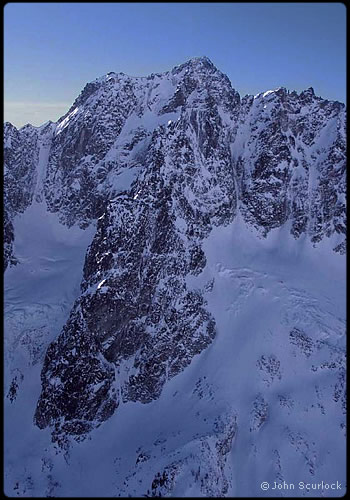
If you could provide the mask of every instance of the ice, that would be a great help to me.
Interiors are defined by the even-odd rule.
[[[209,310],[216,317],[218,333],[212,345],[195,357],[185,371],[167,382],[159,399],[149,404],[133,403],[121,404],[116,413],[86,440],[70,448],[68,463],[51,448],[49,431],[40,431],[29,423],[39,392],[39,364],[25,374],[25,388],[16,404],[17,411],[8,410],[7,426],[25,429],[24,434],[5,442],[8,466],[6,483],[18,477],[17,458],[21,455],[21,464],[30,474],[35,485],[32,494],[45,490],[45,476],[42,472],[42,457],[50,459],[54,465],[51,473],[57,482],[55,496],[100,496],[123,495],[141,496],[149,489],[156,472],[175,462],[185,464],[171,494],[175,496],[202,495],[199,484],[193,481],[190,471],[199,467],[212,473],[212,454],[203,451],[203,439],[212,432],[214,423],[220,416],[237,414],[238,433],[226,464],[226,473],[230,480],[228,496],[260,496],[260,482],[274,480],[271,458],[277,456],[288,482],[298,482],[307,459],[315,469],[313,481],[345,481],[345,449],[343,436],[339,429],[334,405],[332,410],[330,388],[325,378],[312,371],[307,357],[300,355],[295,358],[287,335],[294,324],[301,325],[316,342],[325,340],[333,349],[345,346],[345,258],[331,251],[333,243],[327,240],[315,249],[304,237],[296,240],[290,237],[288,225],[272,231],[267,238],[262,238],[244,223],[239,214],[232,224],[214,229],[204,243],[207,265],[199,276],[187,277],[188,288],[202,289],[213,279],[213,290],[205,292]],[[28,272],[33,271],[27,283],[16,284],[17,294],[26,299],[34,294],[36,304],[45,296],[45,304],[59,300],[65,286],[72,288],[72,267],[68,266],[62,278],[63,264],[54,250],[71,257],[75,251],[82,257],[71,258],[81,273],[83,249],[81,238],[86,246],[91,235],[74,229],[67,245],[68,229],[59,226],[54,214],[48,214],[41,238],[40,253],[46,257],[51,279],[46,283],[39,256],[33,265],[38,246],[39,230],[32,221],[43,221],[42,207],[34,204],[32,211],[18,219],[16,228],[20,236],[31,219],[32,240],[25,254],[18,240],[16,250]],[[259,431],[251,431],[252,405],[260,390],[269,406],[268,418]],[[267,360],[273,354],[280,363],[281,380],[277,377],[269,382],[263,371],[260,378],[256,363],[263,355]],[[323,398],[329,402],[325,416],[317,407],[318,400],[314,388],[315,383],[323,387]],[[203,399],[199,399],[196,390],[199,380],[205,380]],[[11,268],[5,283],[14,283],[16,268]],[[328,456],[326,468],[312,457]],[[279,400],[282,396],[294,402],[282,407]],[[14,305],[15,299],[8,289],[7,301]],[[124,362],[121,372],[125,372],[132,359]],[[323,350],[312,359],[322,361]],[[146,458],[135,465],[141,452]],[[306,411],[314,400],[315,409]]]
[[[85,254],[86,250],[92,239],[95,229],[93,223],[86,231],[74,226],[70,228],[59,223],[57,214],[49,213],[44,203],[39,203],[35,201],[24,213],[17,216],[14,221],[14,227],[16,236],[14,244],[14,253],[19,263],[6,271],[4,282],[5,300],[4,306],[5,312],[5,325],[7,334],[5,338],[6,352],[10,355],[15,355],[17,345],[28,331],[43,331],[45,336],[33,335],[33,343],[38,342],[41,356],[49,342],[59,333],[68,316],[71,307],[80,290],[80,283]],[[27,363],[33,361],[28,354]]]
[[[103,284],[106,280],[105,279],[103,280],[98,284],[97,289],[100,289]]]
[[[56,131],[56,135],[60,134],[61,133],[63,129],[67,127],[70,119],[78,112],[79,108],[80,107],[76,107],[64,120],[57,125]]]
[[[149,404],[121,401],[116,413],[79,444],[71,439],[69,450],[64,451],[51,441],[51,429],[39,430],[32,422],[41,387],[40,374],[47,346],[60,333],[79,294],[85,255],[96,229],[93,223],[85,230],[60,224],[58,214],[50,213],[41,198],[49,149],[43,137],[40,148],[34,202],[26,211],[15,218],[14,254],[20,262],[6,271],[4,283],[5,291],[5,448],[5,493],[12,497],[16,483],[20,484],[19,496],[98,497],[125,496],[146,496],[156,473],[175,466],[176,472],[171,497],[204,496],[200,483],[219,482],[224,472],[228,481],[227,497],[262,496],[260,483],[281,478],[297,484],[301,477],[314,482],[339,480],[345,484],[345,446],[340,407],[334,395],[339,379],[331,365],[343,359],[345,346],[346,306],[345,257],[333,252],[339,234],[324,239],[314,247],[305,234],[296,240],[290,233],[290,223],[270,231],[266,238],[245,222],[239,212],[231,224],[214,228],[202,244],[207,263],[200,276],[187,275],[187,288],[203,292],[206,307],[216,320],[217,335],[210,346],[194,358],[184,371],[167,381],[159,398]],[[128,116],[121,132],[105,157],[105,161],[118,161],[100,189],[110,186],[115,193],[128,190],[143,168],[143,153],[155,128],[173,124],[179,119],[179,112],[158,114],[176,90],[176,82],[169,73],[162,77],[155,75],[145,94],[136,88],[137,98],[142,96],[140,108]],[[240,125],[231,149],[233,163],[242,155],[250,156],[255,144],[248,144],[247,132],[262,110],[269,119],[271,90],[256,96],[245,122]],[[217,460],[218,421],[237,418],[237,433],[224,463]],[[294,176],[309,176],[310,191],[317,189],[317,167],[311,157],[314,149],[311,145],[305,156],[311,171],[307,174],[301,164],[292,171]],[[330,119],[316,140],[321,152],[334,141],[335,122]],[[136,357],[132,356],[116,367],[115,389],[118,394]],[[75,108],[56,128],[57,135],[67,127],[80,108]],[[104,278],[85,292],[110,293]],[[198,202],[197,193],[185,186],[184,195],[194,208]],[[198,189],[207,187],[211,174],[204,164]],[[219,112],[224,127],[232,125],[232,117],[220,107]],[[179,216],[173,223],[181,234],[187,230],[187,222]],[[131,149],[125,148],[138,130],[142,137]],[[302,343],[290,337],[292,331],[301,332]],[[255,407],[267,410],[260,422]],[[50,385],[59,387],[59,378],[51,377]],[[13,399],[10,391],[17,383],[20,387]],[[296,159],[303,158],[297,151],[301,139],[296,138]],[[201,93],[194,92],[188,101],[193,103]],[[92,388],[96,393],[103,385],[102,381]],[[72,346],[72,355],[77,355],[80,347]],[[113,342],[111,338],[103,343],[105,349]],[[75,181],[72,188],[79,189],[79,182]],[[189,127],[188,138],[195,140]],[[240,182],[235,178],[236,193]]]

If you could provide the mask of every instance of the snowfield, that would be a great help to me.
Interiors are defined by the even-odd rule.
[[[45,212],[43,205],[34,204],[17,222],[17,253],[21,263],[7,271],[5,280],[6,348],[9,366],[16,366],[21,391],[12,404],[7,397],[5,412],[6,493],[24,496],[47,496],[50,492],[57,496],[142,496],[148,492],[178,497],[195,496],[218,496],[225,483],[228,496],[269,496],[274,493],[261,491],[261,482],[339,482],[344,485],[341,491],[327,491],[339,497],[345,493],[345,453],[344,419],[339,418],[338,402],[334,396],[340,370],[344,368],[345,330],[345,257],[329,251],[332,243],[327,241],[315,248],[306,240],[293,240],[287,236],[288,228],[276,229],[265,239],[246,228],[238,216],[230,226],[214,229],[204,244],[208,264],[199,276],[188,279],[188,286],[205,290],[209,308],[217,321],[218,334],[212,345],[194,359],[187,369],[167,383],[159,399],[146,405],[131,402],[120,406],[118,412],[81,443],[72,445],[66,455],[51,443],[49,430],[42,431],[33,425],[32,419],[40,388],[40,365],[45,347],[62,326],[78,293],[84,252],[92,237],[93,230],[68,229],[57,223],[56,215]],[[219,452],[220,431],[229,444],[223,452]],[[162,475],[165,470],[168,479],[162,483],[154,482],[157,472]],[[285,496],[294,496],[296,491],[284,491]],[[176,472],[173,485],[171,470]],[[26,242],[25,248],[21,247],[22,237]]]
[[[87,84],[65,115],[56,123],[49,122],[40,127],[5,125],[5,273],[4,277],[5,419],[5,493],[10,497],[197,497],[344,496],[346,491],[346,367],[345,363],[346,299],[346,174],[345,105],[316,97],[312,88],[298,94],[281,88],[242,98],[207,57],[193,59],[164,73],[142,78],[110,73]],[[316,489],[304,490],[299,483],[316,485]],[[272,486],[294,485],[294,489]]]

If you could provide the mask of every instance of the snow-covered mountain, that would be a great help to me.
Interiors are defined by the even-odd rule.
[[[312,88],[298,94],[283,88],[241,98],[224,75],[206,57],[192,59],[168,72],[138,78],[112,72],[88,84],[65,115],[56,123],[48,122],[40,127],[4,125],[5,337],[5,431],[6,493],[12,496],[250,496],[306,494],[297,484],[340,481],[342,490],[326,491],[339,497],[345,490],[345,299],[346,173],[345,105],[316,97]],[[261,490],[262,482],[295,483],[296,490]],[[325,494],[325,485],[315,495]]]

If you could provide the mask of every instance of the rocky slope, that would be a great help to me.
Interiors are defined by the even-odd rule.
[[[264,241],[280,229],[287,240],[298,242],[306,241],[316,249],[330,243],[329,251],[336,259],[345,253],[346,214],[345,205],[345,107],[342,103],[328,101],[316,96],[311,88],[299,94],[282,88],[241,99],[227,78],[206,58],[196,58],[166,73],[140,77],[111,73],[88,84],[67,113],[55,124],[50,122],[38,128],[29,125],[18,130],[10,124],[5,123],[5,265],[22,265],[16,254],[14,220],[32,204],[44,204],[48,213],[56,213],[62,225],[84,229],[96,223],[95,235],[86,253],[80,290],[61,333],[48,345],[41,372],[41,392],[34,415],[34,422],[41,430],[49,426],[53,440],[65,449],[72,438],[81,441],[128,402],[150,403],[160,397],[165,386],[211,345],[220,331],[220,318],[209,302],[218,275],[209,272],[208,253],[204,247],[215,231],[230,227],[238,221]],[[211,431],[199,438],[193,438],[191,445],[207,464],[206,476],[217,481],[211,486],[198,471],[193,473],[204,495],[223,496],[229,491],[225,464],[236,430],[236,410],[230,410],[223,433]],[[337,387],[337,401],[344,401],[343,351],[324,343],[323,337],[310,338],[305,331],[309,320],[288,322],[289,340],[297,356],[309,357],[314,349],[327,353],[325,362],[338,382],[330,382],[330,392]],[[190,458],[172,462],[154,478],[149,495],[173,494],[175,484]],[[257,357],[256,363],[267,385],[281,377],[280,361],[273,352]],[[262,392],[256,394],[251,411],[251,433],[258,431],[267,418],[269,405]],[[249,296],[252,278],[238,276],[244,296]],[[322,324],[329,329],[336,319],[325,318],[321,310]],[[343,322],[336,325],[337,335],[342,335]],[[298,298],[292,308],[306,300]]]
[[[206,57],[192,60],[164,74],[153,74],[148,77],[129,77],[123,74],[110,73],[87,85],[67,113],[56,123],[36,128],[28,125],[19,130],[5,122],[5,205],[10,218],[27,207],[32,200],[41,143],[49,129],[56,128],[50,140],[50,153],[43,182],[49,211],[59,211],[61,220],[69,225],[78,222],[83,225],[102,214],[106,204],[120,188],[119,177],[127,171],[137,172],[146,168],[145,160],[155,129],[164,143],[172,142],[180,161],[186,160],[187,168],[184,172],[189,176],[199,169],[203,173],[216,167],[223,178],[215,180],[224,186],[232,204],[238,199],[245,219],[265,232],[289,220],[293,222],[292,234],[297,237],[305,231],[314,242],[334,233],[345,234],[345,106],[338,102],[330,102],[314,95],[312,87],[299,95],[282,88],[241,99],[227,78]],[[209,178],[200,189],[210,191]],[[227,173],[215,164],[219,158]],[[344,251],[343,239],[337,251]],[[195,144],[187,144],[194,136]]]

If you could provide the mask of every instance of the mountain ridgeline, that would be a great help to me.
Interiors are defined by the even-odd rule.
[[[332,252],[345,254],[346,218],[346,114],[344,104],[323,99],[310,88],[300,93],[283,88],[241,98],[227,77],[205,57],[193,59],[167,72],[146,77],[130,77],[120,73],[110,73],[86,85],[66,114],[55,123],[49,122],[39,127],[27,125],[18,130],[8,122],[4,126],[4,150],[5,268],[20,264],[14,249],[16,238],[13,220],[33,203],[45,203],[49,212],[57,213],[63,225],[84,228],[96,223],[96,232],[85,258],[80,294],[74,304],[63,330],[47,349],[41,374],[42,389],[33,420],[39,428],[51,427],[55,441],[60,442],[70,435],[80,439],[115,413],[120,404],[130,401],[148,403],[158,398],[166,382],[186,368],[195,356],[205,350],[213,341],[217,333],[216,319],[208,309],[204,294],[188,285],[189,278],[203,273],[207,260],[203,244],[214,228],[230,225],[238,216],[263,239],[275,228],[287,227],[290,239],[308,239],[316,247],[326,239],[331,242]]]

